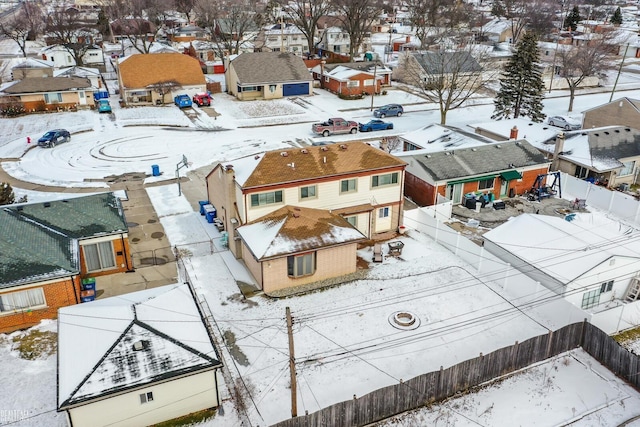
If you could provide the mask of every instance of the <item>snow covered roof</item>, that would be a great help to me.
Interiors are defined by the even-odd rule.
[[[36,68],[54,68],[55,66],[54,62],[38,58],[26,58],[21,62],[17,65],[12,68],[29,68],[27,69]]]
[[[320,249],[348,243],[363,241],[367,238],[342,217],[325,210],[289,206],[285,206],[259,219],[242,226],[237,229],[240,236],[256,258],[261,261],[266,259],[284,256],[306,251]]]
[[[493,142],[493,141],[479,135],[472,134],[458,129],[447,127],[437,124],[431,124],[414,131],[401,135],[400,139],[413,145],[421,148],[420,152],[434,152],[453,149],[465,148],[484,145]]]
[[[638,258],[640,253],[640,235],[638,231],[602,216],[578,213],[571,222],[563,218],[525,213],[515,217],[484,234],[484,238],[507,250],[522,260],[564,283],[569,283],[613,256],[622,256]]]
[[[507,19],[496,18],[492,20],[481,26],[482,31],[486,33],[499,34],[507,30],[511,29],[512,21]]]
[[[515,125],[518,130],[518,138],[523,139],[535,146],[539,148],[543,144],[551,138],[555,137],[562,130],[556,127],[551,126],[545,123],[539,123],[533,122],[528,118],[522,117],[512,119],[496,120],[468,125],[479,133],[485,131],[493,134],[496,141],[498,136],[503,137],[499,140],[509,140],[511,131]]]
[[[59,309],[58,321],[58,409],[143,386],[155,382],[202,370],[208,370],[221,366],[216,350],[208,334],[188,285],[182,284],[161,287]]]
[[[330,176],[338,176],[351,173],[368,172],[390,168],[404,167],[405,162],[384,151],[359,141],[345,143],[306,147],[302,149],[294,149],[270,151],[265,153],[232,161],[236,181],[242,188],[253,188],[268,185],[296,182]]]
[[[640,130],[621,126],[608,126],[579,131],[566,132],[564,146],[560,157],[573,163],[578,164],[598,172],[605,172],[624,167],[620,160],[640,155]],[[549,140],[538,148],[550,153],[554,153],[555,138]]]

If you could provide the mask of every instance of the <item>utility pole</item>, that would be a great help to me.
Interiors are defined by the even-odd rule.
[[[374,61],[374,65],[373,84],[373,91],[371,99],[371,109],[369,110],[373,111],[374,105],[374,98],[376,93],[377,87],[376,75],[378,62],[376,57]]]
[[[609,101],[610,102],[612,101],[616,88],[621,72],[622,69],[626,58],[629,45],[629,43],[627,43],[624,54],[619,67],[618,71],[611,94]]]
[[[297,382],[295,368],[295,361],[294,346],[292,330],[292,319],[289,307],[286,307],[287,330],[288,334],[289,346],[289,351],[290,355],[289,360],[289,364],[291,380],[291,408],[292,418],[297,417]]]

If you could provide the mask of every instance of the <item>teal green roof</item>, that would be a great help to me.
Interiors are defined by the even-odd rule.
[[[35,221],[44,226],[49,227],[70,237],[77,239],[121,232],[126,232],[128,229],[120,201],[113,193],[101,193],[92,195],[55,201],[26,204],[17,206],[13,205],[5,206],[4,209],[10,209],[20,216]]]
[[[127,227],[119,200],[111,193],[94,195],[65,200],[19,205],[6,205],[0,207],[0,288],[4,288],[61,277],[75,275],[80,272],[78,246],[77,239],[117,233],[127,231]]]

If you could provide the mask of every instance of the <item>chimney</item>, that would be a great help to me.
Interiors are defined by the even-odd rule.
[[[380,147],[384,152],[388,151],[388,139],[383,137],[380,142]]]
[[[513,127],[510,131],[510,139],[512,139],[514,140],[518,138],[518,130],[517,126],[513,126]]]
[[[564,151],[565,136],[564,132],[559,132],[556,138],[555,143],[555,147],[551,167],[551,171],[558,171],[559,155]]]

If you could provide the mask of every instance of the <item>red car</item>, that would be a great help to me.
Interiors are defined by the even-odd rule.
[[[208,94],[197,94],[193,96],[193,103],[194,103],[201,107],[204,106],[210,106],[211,100],[211,96]]]

